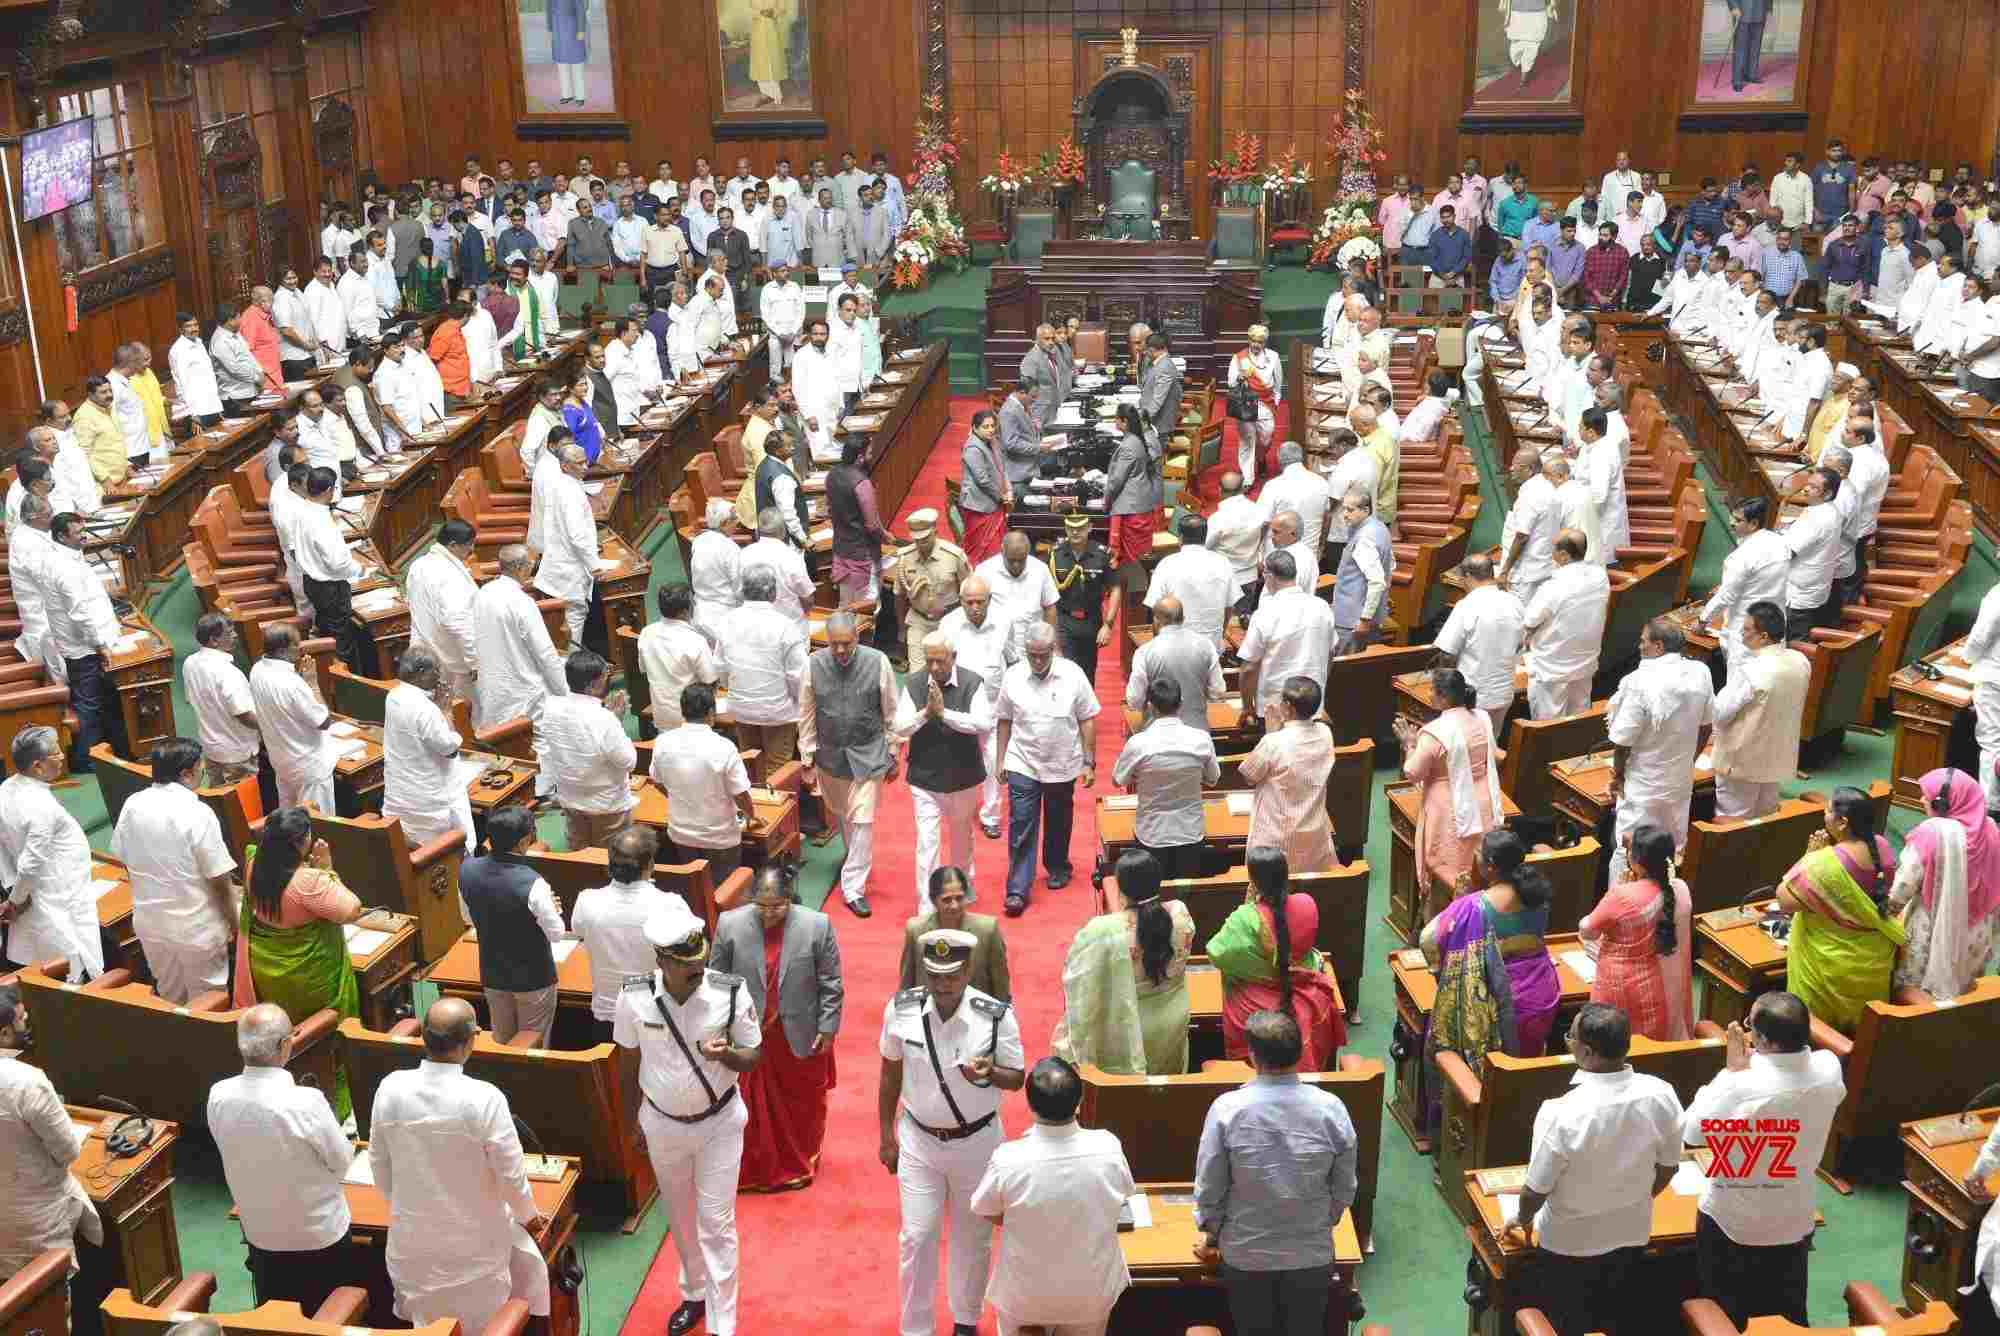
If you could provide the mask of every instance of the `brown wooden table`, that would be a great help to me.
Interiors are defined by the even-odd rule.
[[[1962,1186],[2000,1111],[1988,1106],[1965,1115],[1936,1118],[1904,1124],[1900,1131],[1904,1168],[1903,1189],[1908,1200],[1901,1282],[1904,1301],[1915,1310],[1934,1300],[1956,1308],[1963,1301],[1958,1288],[1973,1284],[1974,1246],[1993,1194],[2000,1193],[2000,1173],[1985,1179],[1987,1200],[1974,1200]]]
[[[1423,926],[1453,898],[1457,889],[1435,883],[1420,893],[1416,883],[1415,826],[1421,803],[1421,785],[1405,780],[1384,786],[1384,794],[1389,806],[1392,837],[1390,899],[1383,921],[1404,945],[1413,947]],[[1517,804],[1502,792],[1502,821],[1508,821],[1521,815]]]
[[[177,569],[183,560],[181,548],[190,530],[195,510],[206,493],[202,452],[174,449],[163,465],[136,470],[125,482],[102,489],[106,504],[128,501],[137,502],[138,526],[130,535],[136,549],[134,559],[140,579],[134,590]],[[137,602],[139,594],[127,594]]]
[[[798,801],[789,795],[768,789],[752,788],[751,793],[754,822],[743,829],[742,856],[745,865],[759,867],[776,860],[798,858],[801,845]],[[633,788],[640,802],[633,813],[633,822],[657,829],[663,842],[669,838],[667,833],[670,805],[668,795],[648,778],[635,778]]]
[[[1248,838],[1252,794],[1246,792],[1204,794],[1204,818],[1207,844],[1228,853],[1232,862],[1241,860]],[[1136,835],[1137,795],[1099,795],[1097,802],[1097,823],[1100,851],[1100,863],[1108,872],[1124,852],[1140,847]]]
[[[354,923],[346,925],[350,961],[360,987],[362,1020],[372,1030],[385,1031],[404,1016],[410,1014],[409,989],[421,969],[419,926],[414,917],[380,909],[371,909]]]
[[[373,495],[377,503],[369,514],[367,533],[376,550],[394,569],[412,557],[437,521],[445,485],[438,463],[442,448],[452,439],[453,431],[446,429],[420,434],[401,452],[372,461],[344,486],[343,495]],[[459,430],[472,430],[476,425],[476,415],[464,415]]]
[[[1910,810],[1923,811],[1918,781],[1932,770],[1954,763],[1969,773],[1978,773],[1977,745],[1972,735],[1972,684],[1962,638],[1937,650],[1920,661],[1939,675],[1936,681],[1911,664],[1898,669],[1890,678],[1890,702],[1896,728],[1891,778],[1893,804]]]
[[[1579,834],[1595,835],[1608,851],[1611,846],[1610,831],[1617,802],[1610,793],[1614,762],[1610,751],[1603,751],[1550,764],[1550,776],[1556,812],[1576,827]],[[1707,820],[1713,816],[1715,780],[1713,766],[1702,763],[1710,758],[1706,749],[1697,758],[1693,779],[1690,820]]]
[[[80,1237],[74,1241],[78,1271],[71,1279],[72,1334],[101,1332],[99,1305],[112,1290],[125,1287],[143,1302],[154,1302],[178,1284],[183,1274],[172,1192],[178,1124],[154,1119],[150,1139],[135,1157],[115,1158],[107,1151],[104,1126],[107,1118],[122,1117],[123,1113],[68,1103],[65,1110],[84,1138],[83,1149],[69,1170],[92,1201],[104,1225],[104,1244],[95,1246]]]
[[[564,1033],[589,1035],[592,1018],[592,971],[588,951],[581,941],[571,939],[557,945],[557,949],[566,953],[556,961],[559,1018],[553,1028]],[[422,976],[425,980],[437,986],[442,996],[464,999],[484,1015],[486,1003],[480,969],[476,931],[467,930]]]
[[[1703,983],[1703,1001],[1700,1017],[1726,1027],[1731,1022],[1747,1023],[1751,1005],[1761,994],[1785,987],[1787,964],[1786,944],[1774,938],[1760,926],[1767,910],[1775,907],[1775,901],[1763,901],[1749,905],[1715,910],[1694,916],[1694,965]]]
[[[154,744],[176,735],[171,697],[174,671],[173,647],[167,637],[141,612],[134,610],[122,618],[120,639],[106,659],[105,669],[115,688],[128,746],[127,759],[145,759]]]

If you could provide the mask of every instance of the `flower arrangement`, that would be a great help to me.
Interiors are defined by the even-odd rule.
[[[1335,267],[1344,270],[1354,256],[1359,255],[1366,259],[1372,272],[1381,255],[1379,232],[1366,206],[1343,200],[1327,207],[1315,232],[1312,250],[1308,260],[1309,267]]]
[[[1312,172],[1309,164],[1300,161],[1296,144],[1287,147],[1284,153],[1273,159],[1265,170],[1263,178],[1263,189],[1266,194],[1278,194],[1291,189],[1309,186],[1312,180]]]
[[[1056,149],[1049,171],[1050,180],[1059,185],[1080,185],[1085,179],[1085,157],[1071,136],[1065,136]]]
[[[1358,90],[1347,90],[1341,126],[1327,143],[1329,161],[1341,163],[1340,194],[1343,200],[1372,204],[1376,193],[1376,168],[1387,161],[1384,132],[1366,103],[1365,95]]]
[[[962,265],[968,249],[956,209],[952,175],[960,157],[958,120],[944,121],[942,97],[933,95],[923,98],[924,113],[916,121],[916,146],[913,171],[908,177],[907,218],[894,249],[890,285],[901,290],[924,287],[932,267],[946,259]],[[981,183],[982,187],[1010,192],[1020,185],[1009,188],[988,183],[1021,175],[1022,169],[1003,151],[1000,172]]]
[[[1003,147],[993,172],[979,182],[981,189],[1000,195],[1011,195],[1030,188],[1036,180],[1036,168],[1012,157]]]
[[[1208,179],[1218,185],[1224,203],[1254,203],[1262,192],[1262,173],[1263,145],[1261,139],[1247,132],[1239,131],[1233,138],[1229,151],[1222,159],[1210,161]]]

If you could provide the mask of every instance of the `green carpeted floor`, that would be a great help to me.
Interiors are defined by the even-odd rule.
[[[1386,1322],[1398,1333],[1436,1333],[1460,1329],[1465,1239],[1431,1183],[1432,1161],[1418,1157],[1391,1123],[1382,1141],[1375,1252],[1361,1270],[1358,1282],[1372,1321]],[[1849,1198],[1822,1187],[1819,1200],[1827,1221],[1813,1257],[1812,1318],[1821,1324],[1845,1321],[1840,1288],[1850,1280],[1868,1280],[1894,1295],[1899,1280],[1904,1202],[1893,1164],[1867,1173]],[[185,1268],[219,1275],[218,1312],[247,1307],[250,1296],[239,1233],[226,1217],[228,1198],[214,1151],[190,1138],[179,1154],[174,1201]],[[579,1236],[590,1279],[585,1297],[586,1331],[603,1336],[616,1332],[665,1231],[656,1210],[633,1236],[620,1235],[614,1218],[589,1219]],[[1366,855],[1374,869],[1366,928],[1368,965],[1360,997],[1363,1020],[1350,1029],[1350,1052],[1386,1061],[1394,1005],[1384,959],[1393,945],[1381,920],[1387,908],[1388,829],[1379,797]],[[1893,739],[1852,731],[1840,753],[1792,791],[1877,779],[1889,771]],[[180,656],[191,651],[196,598],[184,576],[166,587],[149,606]],[[1486,432],[1473,420],[1467,434],[1480,461],[1487,500],[1479,531],[1486,542],[1496,538],[1501,507]],[[108,841],[104,811],[93,780],[64,795],[99,847]],[[830,886],[838,851],[807,846],[803,885],[808,903],[819,904]],[[1728,543],[1720,523],[1710,525],[1693,581],[1698,590],[1712,585]],[[647,545],[655,585],[681,575],[677,551],[662,527]],[[856,1326],[885,1331],[893,1320],[894,1295],[875,1296],[875,1313],[853,1318]],[[785,1264],[766,1258],[747,1268],[748,1284],[777,1283]],[[932,293],[954,284],[983,293],[983,271],[948,277]],[[1992,551],[1981,544],[1978,589],[1992,583]],[[182,721],[193,718],[176,688],[175,706]],[[1399,777],[1387,768],[1377,774],[1378,785]],[[1281,282],[1298,279],[1296,269],[1277,271]],[[956,286],[942,294],[965,300]],[[1702,476],[1714,504],[1712,479]],[[1968,613],[1977,593],[1964,597]],[[1302,293],[1296,309],[1310,305]]]

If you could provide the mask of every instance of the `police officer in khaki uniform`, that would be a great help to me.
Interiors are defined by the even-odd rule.
[[[1094,680],[1099,647],[1108,645],[1116,619],[1118,586],[1112,578],[1115,568],[1109,549],[1090,540],[1091,514],[1078,511],[1065,517],[1065,542],[1056,546],[1050,557],[1050,567],[1058,595],[1056,624],[1062,653],[1082,670],[1087,680]]]
[[[880,1160],[900,1180],[900,1336],[933,1336],[941,1230],[950,1215],[949,1299],[954,1336],[975,1336],[987,1284],[994,1222],[972,1212],[972,1197],[1002,1136],[998,1115],[1001,1091],[1021,1089],[1025,1067],[1018,1020],[1009,1005],[969,986],[969,964],[978,939],[963,930],[935,929],[917,939],[926,984],[894,994],[886,1009],[880,1039],[882,1070],[879,1092]]]
[[[973,573],[963,549],[937,536],[938,511],[926,508],[913,511],[906,520],[913,541],[898,552],[895,581],[906,607],[905,626],[906,671],[914,673],[924,669],[923,641],[959,603],[959,584]]]
[[[704,1321],[711,1336],[735,1336],[738,1293],[738,1238],[734,1213],[748,1112],[736,1088],[741,1074],[754,1068],[760,1056],[761,1025],[742,978],[705,968],[710,948],[704,925],[676,895],[644,921],[643,933],[655,950],[657,971],[627,978],[612,1021],[615,1042],[638,1051],[641,1106],[638,1117],[680,1263],[679,1285],[684,1300],[668,1322],[667,1336],[683,1336]]]

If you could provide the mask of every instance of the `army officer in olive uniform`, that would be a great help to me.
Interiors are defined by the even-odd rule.
[[[1056,622],[1062,654],[1081,669],[1087,680],[1094,680],[1099,648],[1109,643],[1116,618],[1118,585],[1112,579],[1114,567],[1109,550],[1090,540],[1091,514],[1078,512],[1065,516],[1065,540],[1051,552],[1050,567],[1058,595]]]

